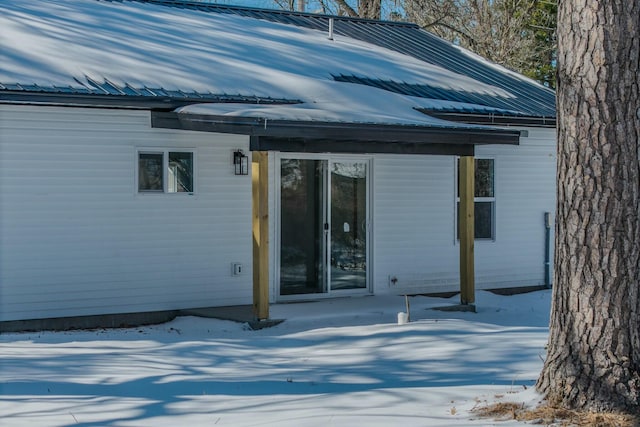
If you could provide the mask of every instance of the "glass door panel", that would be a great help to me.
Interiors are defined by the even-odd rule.
[[[331,166],[330,219],[331,217],[330,272],[331,290],[360,289],[367,287],[367,164],[364,160],[350,162],[332,162]]]
[[[281,159],[281,167],[280,210],[281,214],[280,229],[280,295],[291,295],[327,292],[326,255],[326,234],[325,230],[327,195],[326,182],[327,160],[293,159]]]

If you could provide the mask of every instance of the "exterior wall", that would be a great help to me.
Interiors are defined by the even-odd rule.
[[[379,293],[394,292],[399,288],[418,291],[454,290],[459,284],[459,249],[455,242],[455,175],[454,171],[455,159],[451,156],[418,156],[387,155],[376,156],[374,166],[373,227],[374,292]],[[398,280],[394,286],[390,281],[391,277]]]
[[[424,292],[454,291],[459,289],[459,247],[455,238],[455,209],[456,203],[455,158],[446,156],[406,156],[380,155],[374,159],[374,247],[373,260],[375,293],[397,292],[402,289]],[[495,240],[476,240],[475,249],[476,289],[544,285],[544,243],[545,239],[544,212],[555,213],[555,170],[556,166],[555,129],[530,128],[528,137],[522,137],[520,146],[485,146],[476,148],[476,157],[494,158],[495,168]],[[390,278],[397,278],[396,285],[390,284]]]
[[[452,156],[386,155],[372,155],[371,190],[372,228],[372,249],[370,266],[373,293],[438,292],[459,290],[459,248],[455,235],[456,223],[456,159]],[[545,281],[544,251],[545,237],[544,212],[555,212],[555,170],[556,166],[555,129],[529,128],[527,137],[523,137],[519,146],[486,146],[476,148],[476,158],[494,158],[495,190],[495,240],[475,240],[476,289],[481,289],[544,285]],[[276,156],[270,153],[270,229],[271,279],[271,301],[277,301],[277,223],[276,176],[279,172]]]
[[[149,112],[143,111],[0,105],[0,321],[101,314],[126,313],[252,303],[251,176],[234,176],[231,160],[233,149],[248,150],[248,137],[150,128]],[[138,194],[135,187],[136,150],[140,147],[195,149],[196,194]],[[243,262],[245,271],[239,276],[231,276],[231,262]]]
[[[251,178],[233,175],[232,150],[248,150],[248,137],[151,128],[148,111],[0,105],[0,321],[168,310],[252,303]],[[373,155],[371,178],[372,240],[371,268],[374,294],[395,293],[402,289],[425,292],[458,290],[458,247],[455,237],[455,158],[447,156]],[[476,240],[476,280],[478,289],[544,284],[544,212],[555,212],[555,131],[531,128],[519,146],[479,146],[476,156],[495,158],[496,238],[492,241]],[[194,149],[196,156],[196,194],[138,194],[135,187],[136,148]],[[270,153],[271,278],[275,278],[276,206],[276,156]],[[242,262],[245,272],[238,277],[231,274],[231,262]]]

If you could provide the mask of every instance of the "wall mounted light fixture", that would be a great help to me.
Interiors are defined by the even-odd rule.
[[[233,152],[233,157],[234,171],[235,175],[248,175],[248,156],[244,154],[242,150],[237,150]]]

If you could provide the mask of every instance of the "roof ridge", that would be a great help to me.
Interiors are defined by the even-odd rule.
[[[377,20],[364,18],[343,16],[309,12],[290,11],[282,9],[273,9],[215,3],[204,2],[189,0],[100,0],[109,2],[120,3],[129,2],[153,4],[171,7],[186,8],[192,8],[207,12],[246,12],[261,13],[269,15],[283,15],[295,17],[301,17],[327,20],[331,18],[338,21],[354,22],[378,25],[416,28],[420,28],[417,24],[408,22],[384,20]]]

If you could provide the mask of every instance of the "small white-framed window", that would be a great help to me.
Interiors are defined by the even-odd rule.
[[[475,181],[474,204],[474,228],[475,239],[490,240],[495,240],[495,213],[496,209],[495,188],[495,161],[491,158],[475,158]],[[456,160],[456,167],[457,176],[456,185],[457,189],[456,210],[456,236],[459,238],[459,178],[459,160]]]
[[[193,194],[195,190],[194,181],[194,151],[174,150],[141,149],[137,151],[137,178],[136,187],[138,193],[182,193]]]

